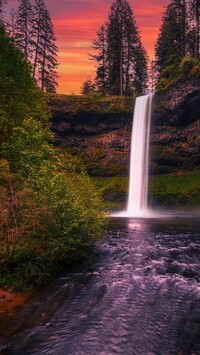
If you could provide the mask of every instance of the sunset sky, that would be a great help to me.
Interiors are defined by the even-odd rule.
[[[45,2],[48,8],[54,24],[54,28],[57,39],[57,43],[59,50],[59,55],[58,60],[60,64],[58,69],[59,75],[59,82],[58,93],[69,94],[79,94],[80,86],[89,76],[94,77],[95,71],[95,62],[89,60],[88,53],[91,53],[91,44],[93,39],[96,38],[96,32],[99,28],[106,20],[113,0],[46,0]],[[169,0],[129,0],[129,3],[132,8],[141,37],[143,45],[147,51],[150,58],[154,57],[154,47],[158,33],[164,8],[167,4]],[[19,2],[16,0],[9,0],[8,4],[9,8],[13,7]]]

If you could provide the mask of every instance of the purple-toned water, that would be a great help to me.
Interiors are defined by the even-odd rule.
[[[12,316],[4,319],[0,325],[1,335],[1,343],[0,348],[2,354],[21,354],[100,355],[200,355],[200,222],[198,218],[185,218],[175,217],[171,219],[112,219],[105,238],[97,247],[95,261],[85,268],[74,273],[63,275],[47,288],[40,291]]]

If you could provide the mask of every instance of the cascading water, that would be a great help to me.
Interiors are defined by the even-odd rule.
[[[127,214],[131,216],[141,216],[147,213],[147,200],[148,184],[149,162],[149,144],[150,126],[152,106],[152,102],[153,94],[142,96],[137,98],[134,113],[132,133],[131,144],[130,172],[129,190]]]
[[[152,107],[153,95],[152,93],[147,95],[138,97],[136,100],[133,120],[133,124],[131,142],[130,174],[129,186],[129,190],[127,210],[120,212],[112,216],[125,217],[146,217],[150,215],[147,209],[148,176],[149,168],[149,146],[150,126]]]

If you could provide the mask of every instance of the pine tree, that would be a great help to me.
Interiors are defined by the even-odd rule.
[[[141,94],[146,85],[145,78],[147,70],[147,63],[145,53],[141,43],[138,31],[133,13],[127,0],[115,0],[111,7],[108,19],[107,42],[107,46],[108,48],[107,53],[109,65],[108,76],[109,85],[111,94],[122,95],[126,96],[134,93]],[[140,69],[140,74],[137,76],[138,69]],[[142,83],[138,82],[143,78]]]
[[[190,28],[188,36],[188,42],[187,40],[189,51],[190,49],[190,54],[194,57],[199,58],[200,56],[200,0],[190,0],[188,4],[188,13],[189,18],[188,20],[190,24]]]
[[[92,48],[96,50],[97,54],[92,57],[97,61],[96,79],[97,85],[104,93],[108,94],[126,96],[135,93],[140,94],[145,90],[147,79],[147,59],[145,51],[142,45],[132,10],[127,0],[115,0],[110,9],[107,23],[101,27],[97,33],[98,39],[94,40]]]
[[[57,85],[57,77],[56,68],[58,64],[57,59],[57,53],[58,49],[55,43],[56,39],[54,33],[53,25],[48,11],[43,0],[36,0],[35,5],[35,19],[34,23],[35,33],[35,42],[34,46],[35,48],[35,52],[33,66],[33,77],[37,79],[43,91],[54,91]]]
[[[96,60],[97,64],[96,77],[95,81],[96,83],[97,90],[103,93],[104,94],[106,94],[107,84],[107,72],[108,68],[107,61],[107,25],[105,22],[100,28],[97,32],[97,36],[98,38],[93,40],[92,49],[93,49],[98,53],[94,55],[90,55],[90,59],[95,60]]]
[[[35,83],[31,77],[31,66],[25,59],[23,53],[14,45],[13,40],[8,35],[3,26],[0,25],[0,98],[0,157],[2,152],[2,148],[1,143],[6,141],[10,142],[12,138],[13,128],[21,125],[22,121],[27,119],[28,116],[38,120],[46,122],[47,118],[46,113],[44,117],[44,104],[40,90],[36,88]]]
[[[33,33],[33,28],[32,30],[33,22],[33,11],[32,6],[30,2],[30,0],[20,0],[20,4],[17,12],[16,31],[15,38],[15,42],[18,47],[24,54],[26,60],[31,59],[32,55]]]
[[[187,53],[187,45],[186,41],[188,29],[187,18],[187,11],[186,4],[185,0],[173,0],[168,6],[163,16],[163,20],[158,38],[155,49],[156,57],[156,64],[161,72],[165,67],[179,64],[181,60]]]
[[[158,73],[156,64],[155,60],[151,60],[149,64],[148,77],[148,83],[149,89],[153,92],[155,90],[156,84],[158,80]]]
[[[37,69],[39,58],[42,52],[43,42],[42,36],[42,32],[44,28],[45,24],[44,23],[45,12],[46,8],[43,0],[35,0],[35,6],[34,11],[35,9],[34,18],[34,51],[33,70],[33,78],[36,78],[37,73]]]
[[[95,91],[95,84],[92,80],[91,77],[88,77],[87,80],[84,81],[80,89],[80,93],[83,95],[87,95],[90,94],[95,93],[96,89]]]

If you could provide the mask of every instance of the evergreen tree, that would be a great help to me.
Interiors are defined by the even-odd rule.
[[[30,2],[30,0],[20,0],[20,4],[17,12],[16,31],[15,38],[15,42],[19,49],[24,53],[26,60],[31,59],[32,55],[33,33],[33,28],[32,30],[33,22],[33,11],[32,6]]]
[[[97,55],[92,56],[97,62],[97,66],[96,79],[97,85],[101,90],[107,94],[126,96],[134,93],[141,94],[144,90],[146,86],[147,76],[147,58],[139,36],[138,31],[132,10],[127,0],[115,0],[111,6],[107,24],[102,26],[97,33],[98,39],[93,41],[93,49],[97,50]]]
[[[98,91],[103,92],[101,93],[106,94],[107,84],[107,74],[108,70],[107,59],[107,24],[103,24],[97,32],[97,34],[98,38],[93,40],[92,50],[93,49],[98,53],[94,55],[90,55],[90,56],[92,60],[96,60],[97,64],[96,77],[95,82],[96,80],[96,86]]]
[[[28,64],[20,50],[13,45],[13,40],[10,39],[3,26],[0,25],[0,98],[1,96],[0,105],[0,155],[2,152],[2,142],[10,142],[12,138],[13,128],[21,125],[24,119],[29,117],[46,122],[47,120],[46,114],[44,109],[45,105],[41,96],[40,90],[35,87],[35,84],[31,77],[31,66]]]
[[[190,28],[189,30],[187,43],[189,52],[193,57],[198,58],[200,57],[200,0],[189,0],[188,7],[188,21],[190,24]]]
[[[152,92],[155,90],[155,89],[158,78],[158,73],[156,64],[154,60],[151,60],[149,64],[148,76],[149,82],[148,80],[149,88]]]
[[[122,95],[128,96],[132,93],[141,94],[146,85],[145,80],[147,69],[147,63],[144,49],[143,49],[134,17],[128,1],[124,0],[115,0],[111,7],[108,20],[107,41],[107,46],[108,48],[107,53],[109,65],[108,74],[108,80],[111,94]],[[140,69],[140,72],[137,76],[138,69]],[[142,83],[140,81],[142,77]]]
[[[81,87],[80,92],[83,96],[84,95],[95,93],[96,89],[95,91],[95,86],[94,81],[93,83],[90,77],[87,77],[89,78],[85,81],[83,83]]]
[[[160,72],[167,66],[176,65],[180,63],[182,57],[184,57],[187,53],[186,37],[188,32],[187,17],[187,9],[185,0],[173,0],[168,6],[163,16],[163,20],[158,38],[155,49],[156,57],[156,63]]]
[[[57,84],[57,77],[56,68],[58,64],[57,59],[57,53],[58,49],[55,43],[56,39],[54,33],[53,25],[48,11],[43,0],[36,0],[35,5],[35,18],[34,25],[35,45],[34,43],[35,52],[33,66],[33,77],[37,79],[43,91],[54,91]]]

